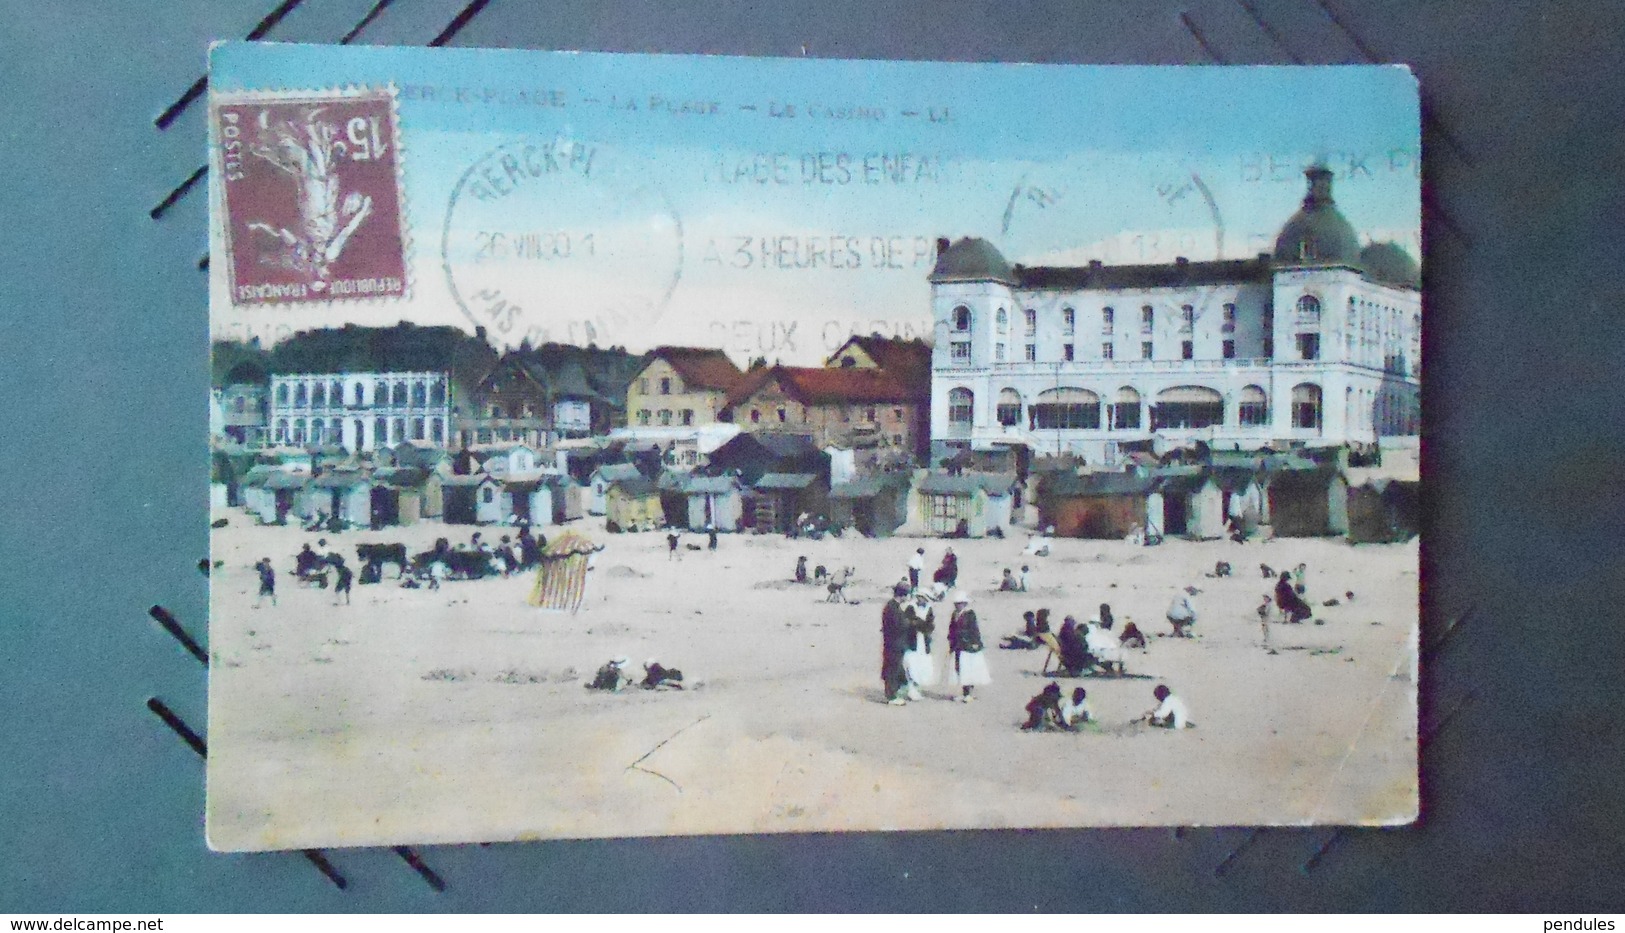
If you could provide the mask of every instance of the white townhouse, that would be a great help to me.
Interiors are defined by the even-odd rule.
[[[372,372],[364,373],[286,374],[270,376],[270,429],[275,444],[302,446],[338,445],[352,452],[370,451],[416,440],[443,447],[448,443],[450,410],[447,373],[441,372]]]
[[[1318,165],[1307,170],[1308,190],[1300,209],[1281,229],[1273,252],[1252,259],[1121,266],[1029,267],[1011,264],[985,239],[940,240],[938,260],[930,276],[936,339],[933,354],[931,429],[933,460],[961,450],[1023,445],[1032,453],[1073,452],[1093,462],[1114,462],[1123,443],[1152,441],[1156,450],[1203,440],[1218,448],[1254,448],[1283,439],[1324,446],[1418,433],[1421,342],[1420,269],[1395,243],[1373,243],[1365,247],[1332,201],[1332,172]]]

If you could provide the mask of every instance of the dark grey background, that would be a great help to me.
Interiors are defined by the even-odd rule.
[[[862,2],[697,4],[394,0],[356,38],[370,44],[425,44],[470,10],[450,45],[664,52],[1100,63],[1411,62],[1427,99],[1427,468],[1430,514],[1425,562],[1424,823],[1385,831],[1199,829],[696,838],[423,848],[421,856],[448,884],[437,894],[389,849],[328,852],[350,887],[341,892],[297,854],[211,855],[202,843],[202,762],[144,706],[157,695],[201,731],[207,717],[202,669],[146,616],[159,603],[201,636],[205,625],[206,479],[206,199],[200,184],[154,220],[148,213],[203,162],[202,107],[193,105],[161,132],[153,122],[202,72],[207,41],[248,36],[276,1],[40,4],[3,0],[0,57],[0,579],[0,912],[559,910],[1584,910],[1625,909],[1625,756],[1621,728],[1625,452],[1617,394],[1625,363],[1620,314],[1625,15],[1618,3],[1481,4],[1295,0],[1003,3]],[[266,33],[271,40],[336,42],[366,16],[375,0],[303,0]],[[1203,777],[1166,775],[1170,789]]]

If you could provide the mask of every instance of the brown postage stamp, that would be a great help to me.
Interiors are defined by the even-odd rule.
[[[223,185],[223,220],[232,303],[238,306],[403,297],[407,284],[400,189],[398,135],[392,94],[388,89],[216,101],[212,117],[212,154]]]

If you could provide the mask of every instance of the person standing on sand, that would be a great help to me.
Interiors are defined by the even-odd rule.
[[[886,703],[896,706],[906,705],[907,701],[904,691],[907,684],[907,678],[904,662],[904,654],[912,645],[912,628],[906,613],[906,603],[911,589],[901,582],[895,585],[893,598],[883,607],[881,632],[882,640],[881,675]]]
[[[668,527],[667,539],[668,545],[668,561],[680,558],[679,549],[680,538],[675,528]]]
[[[958,566],[957,557],[951,547],[947,548],[941,563],[933,576],[933,581],[950,590],[954,588],[957,584]]]
[[[274,608],[277,604],[275,589],[275,573],[269,558],[263,558],[254,565],[258,573],[260,582],[258,594],[253,607],[258,608],[265,597],[269,596]]]
[[[707,525],[708,545],[708,550],[715,552],[718,546],[718,534],[713,523]]]
[[[984,655],[984,648],[975,611],[968,609],[969,597],[962,589],[953,595],[954,608],[948,625],[948,641],[951,654],[950,683],[956,683],[963,688],[959,701],[967,703],[973,700],[973,687],[991,683],[991,677]]]
[[[334,589],[334,605],[338,605],[341,594],[345,605],[349,605],[351,598],[351,590],[354,574],[344,562],[342,558],[335,554],[330,560],[336,572],[336,581]]]
[[[925,548],[918,548],[915,554],[909,560],[907,566],[908,577],[910,589],[918,589],[920,578],[925,562]]]
[[[934,631],[934,614],[929,599],[922,594],[916,593],[910,596],[905,608],[905,614],[909,623],[908,649],[904,653],[903,666],[907,682],[907,698],[916,701],[925,699],[920,687],[933,685],[936,679],[935,666],[931,657],[931,637]]]

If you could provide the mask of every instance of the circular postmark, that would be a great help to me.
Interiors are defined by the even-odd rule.
[[[611,345],[648,330],[660,319],[681,278],[683,255],[681,222],[667,195],[644,178],[626,155],[600,143],[561,137],[516,139],[494,148],[471,163],[458,178],[448,202],[441,242],[441,261],[451,296],[470,323],[485,329],[494,343],[551,342]]]

